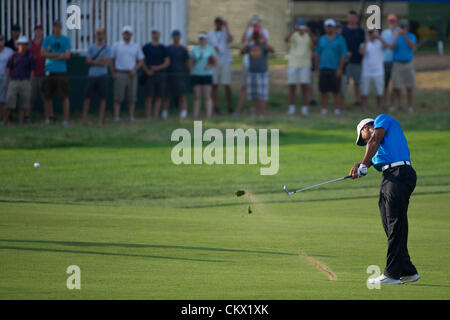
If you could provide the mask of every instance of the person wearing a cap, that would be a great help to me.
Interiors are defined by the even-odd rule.
[[[99,110],[98,123],[102,125],[106,106],[106,101],[108,81],[108,67],[111,62],[111,50],[110,46],[106,44],[106,32],[105,28],[98,28],[95,33],[95,43],[91,44],[88,48],[86,64],[89,65],[88,76],[82,112],[82,120],[84,123],[87,119],[91,101],[97,96],[99,97]]]
[[[415,87],[415,71],[413,62],[414,52],[417,43],[416,36],[412,33],[409,32],[409,21],[403,18],[400,22],[400,27],[390,47],[393,51],[393,65],[392,76],[394,100],[398,102],[398,106],[400,107],[401,88],[405,85],[407,93],[408,113],[414,113],[413,102],[413,91]],[[394,102],[391,108],[395,108],[395,102]]]
[[[52,34],[46,37],[43,42],[40,55],[46,58],[45,67],[45,77],[42,83],[42,90],[44,97],[44,108],[45,124],[50,124],[50,118],[53,113],[53,94],[57,92],[62,101],[63,109],[63,126],[67,126],[69,121],[70,109],[69,93],[70,89],[68,75],[67,61],[70,59],[71,55],[70,51],[71,47],[70,38],[61,34],[62,27],[61,22],[57,20],[53,23]]]
[[[390,105],[388,105],[388,93],[389,83],[391,79],[393,62],[393,52],[389,46],[384,49],[383,57],[384,63],[384,90],[383,101],[384,107],[388,109],[394,105],[394,95],[391,91],[390,100]],[[390,45],[392,44],[395,38],[398,31],[398,17],[394,14],[389,14],[387,17],[388,28],[382,31],[381,37],[384,41]]]
[[[348,56],[349,54],[348,62],[346,68],[347,81],[353,79],[354,88],[355,96],[355,106],[360,106],[360,91],[361,65],[362,57],[359,51],[360,46],[364,42],[365,38],[365,33],[363,29],[359,26],[358,21],[358,16],[356,12],[352,10],[348,13],[347,18],[347,25],[343,27],[342,36],[345,38],[348,50]]]
[[[137,76],[137,72],[143,65],[145,56],[144,55],[141,46],[132,40],[133,30],[131,26],[124,26],[122,30],[122,40],[115,43],[112,47],[112,52],[111,56],[113,61],[110,65],[111,73],[114,79],[114,122],[116,123],[120,122],[120,106],[126,95],[127,98],[129,113],[129,120],[134,121],[135,106],[137,98],[137,87],[138,83]]]
[[[314,48],[315,37],[312,34],[306,24],[306,20],[302,18],[298,18],[293,29],[285,38],[285,40],[289,45],[287,76],[287,82],[289,90],[289,100],[288,115],[294,115],[296,111],[296,87],[300,86],[302,94],[302,104],[301,111],[302,115],[308,115],[308,90],[311,83],[311,62],[312,52]]]
[[[400,123],[392,117],[386,114],[380,114],[374,119],[365,119],[358,123],[356,145],[361,146],[366,146],[363,159],[355,164],[350,171],[349,175],[354,179],[366,175],[368,167],[372,166],[378,171],[382,171],[382,178],[379,196],[379,208],[383,227],[388,240],[387,257],[386,266],[382,275],[373,279],[369,279],[369,283],[380,284],[398,284],[417,281],[420,277],[410,258],[407,247],[408,229],[407,211],[410,197],[415,188],[417,179],[415,171],[411,165],[410,154],[407,142]]]
[[[6,42],[5,46],[10,48],[11,49],[16,52],[18,50],[17,43],[21,33],[21,26],[18,24],[14,24],[11,28],[11,39],[10,39]]]
[[[26,36],[20,36],[17,42],[18,51],[9,58],[6,71],[6,84],[7,88],[6,105],[4,113],[4,123],[7,123],[11,112],[18,104],[19,110],[19,124],[22,125],[24,118],[24,111],[30,107],[31,84],[33,80],[35,67],[35,61],[32,55],[28,49],[28,40]]]
[[[247,78],[247,98],[252,101],[254,114],[261,119],[264,118],[268,97],[269,82],[268,63],[267,61],[269,52],[273,53],[275,49],[265,41],[259,40],[262,38],[260,29],[255,28],[253,34],[253,41],[245,46],[241,50],[241,54],[249,54],[249,70]]]
[[[233,36],[230,29],[229,29],[227,21],[220,17],[215,17],[214,24],[215,28],[208,33],[208,43],[216,50],[218,63],[213,70],[213,79],[212,94],[214,113],[221,114],[220,109],[218,95],[218,88],[220,84],[224,87],[228,113],[233,114],[231,83],[232,74],[231,67],[231,63],[233,59],[230,50],[229,45],[233,40]]]
[[[319,89],[321,93],[322,107],[321,114],[325,116],[328,112],[328,93],[331,92],[334,98],[335,114],[339,116],[342,112],[341,106],[339,104],[340,80],[343,70],[344,65],[347,54],[347,48],[345,40],[342,36],[336,34],[335,28],[336,24],[333,19],[327,19],[324,23],[325,31],[326,33],[320,37],[315,51],[316,73],[318,73],[319,79]]]
[[[5,38],[4,36],[0,34],[0,119],[1,121],[3,116],[4,110],[4,106],[6,99],[6,69],[10,56],[14,54],[14,51],[10,48],[5,46]]]
[[[260,31],[260,42],[269,42],[269,33],[267,29],[262,27],[262,22],[259,14],[254,13],[248,23],[248,24],[241,37],[241,44],[246,45],[253,41],[253,32],[256,27]],[[244,107],[247,96],[247,86],[246,88],[247,83],[249,64],[249,55],[244,53],[243,60],[243,64],[241,80],[242,81],[239,98],[238,105],[235,112],[236,116],[240,114]]]
[[[201,31],[198,35],[198,45],[194,46],[190,53],[190,59],[191,81],[194,92],[194,106],[193,114],[195,119],[198,118],[202,101],[202,97],[203,95],[206,111],[206,115],[208,119],[211,118],[213,109],[213,104],[211,95],[213,79],[212,78],[213,73],[212,69],[217,63],[217,53],[214,48],[207,43],[207,34]]]
[[[37,24],[34,28],[34,33],[35,37],[31,40],[30,47],[30,51],[34,58],[35,59],[36,67],[32,84],[30,103],[30,107],[26,111],[24,121],[28,124],[31,120],[31,113],[37,98],[39,92],[42,101],[44,101],[44,97],[42,91],[39,89],[41,88],[45,73],[45,58],[41,56],[41,48],[44,40],[42,24]]]
[[[145,84],[145,104],[146,116],[148,120],[152,118],[152,103],[154,104],[153,113],[154,118],[158,118],[160,112],[161,106],[167,95],[167,69],[171,62],[167,50],[166,46],[160,43],[160,30],[157,28],[153,28],[151,34],[151,42],[143,46],[143,51],[145,58],[145,62],[143,65],[143,69],[147,76]],[[168,118],[168,109],[169,105],[164,105],[161,115],[162,120]]]
[[[180,43],[181,37],[181,32],[178,30],[172,30],[172,37],[173,43],[167,47],[167,52],[170,59],[170,64],[168,70],[168,87],[167,85],[168,93],[164,104],[167,111],[170,102],[170,98],[174,99],[178,99],[178,104],[180,108],[180,118],[185,120],[188,112],[186,94],[187,93],[186,82],[187,71],[189,68],[189,54],[187,48]]]

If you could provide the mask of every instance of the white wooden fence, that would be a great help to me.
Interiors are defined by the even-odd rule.
[[[85,53],[89,45],[94,41],[95,29],[99,27],[105,27],[107,31],[107,42],[111,44],[121,39],[121,31],[124,25],[131,25],[134,30],[134,41],[143,44],[150,41],[151,29],[155,27],[161,30],[161,43],[170,43],[170,34],[173,29],[178,29],[183,33],[182,41],[186,45],[187,31],[187,20],[188,0],[0,0],[0,33],[10,40],[12,24],[18,23],[22,28],[22,33],[30,38],[33,36],[33,27],[40,22],[44,28],[44,34],[47,35],[51,33],[52,22],[57,19],[62,20],[63,32],[71,38],[72,52]],[[68,6],[73,4],[79,6],[81,10],[81,30],[67,30],[65,21],[68,16],[66,11]]]

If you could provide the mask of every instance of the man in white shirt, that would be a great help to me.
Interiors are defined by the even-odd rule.
[[[0,34],[0,121],[3,114],[3,110],[4,104],[6,100],[6,90],[5,86],[6,82],[6,69],[8,61],[10,57],[14,52],[11,48],[5,46],[5,38],[4,36]]]
[[[231,85],[232,73],[231,67],[232,57],[229,46],[229,43],[233,41],[233,37],[231,31],[229,30],[227,22],[220,17],[217,17],[214,21],[215,29],[209,32],[208,37],[208,44],[212,46],[217,52],[218,63],[213,70],[213,77],[212,96],[214,109],[217,114],[220,114],[220,110],[218,100],[218,85],[224,85],[227,104],[228,113],[233,113]]]
[[[112,47],[112,55],[113,63],[110,64],[111,72],[114,79],[114,122],[120,122],[120,106],[126,94],[129,108],[129,120],[134,122],[134,115],[135,105],[137,98],[137,71],[142,67],[144,60],[144,55],[142,49],[138,44],[131,40],[133,32],[131,26],[125,26],[122,31],[123,40],[115,43]]]
[[[361,84],[361,99],[363,111],[367,110],[368,95],[372,83],[374,87],[377,95],[376,100],[378,110],[382,110],[382,106],[384,89],[384,72],[383,49],[389,45],[380,37],[378,30],[374,29],[368,31],[366,35],[365,41],[360,47],[360,53],[363,57],[362,63]]]

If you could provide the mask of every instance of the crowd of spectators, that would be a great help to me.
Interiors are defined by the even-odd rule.
[[[106,44],[106,32],[103,27],[95,31],[95,43],[90,45],[87,52],[86,63],[89,67],[82,111],[82,121],[87,120],[91,102],[95,97],[99,98],[99,123],[104,120],[108,90],[108,74],[113,78],[114,123],[121,122],[121,105],[125,98],[128,105],[128,120],[134,122],[138,86],[142,84],[145,94],[145,119],[167,118],[171,99],[175,100],[180,109],[180,119],[187,119],[189,110],[186,96],[190,79],[194,95],[192,111],[194,118],[200,118],[203,103],[206,119],[221,113],[218,90],[223,86],[227,113],[240,116],[246,99],[252,101],[253,114],[260,118],[264,117],[269,95],[269,72],[268,55],[275,50],[269,43],[269,33],[262,25],[260,16],[254,13],[240,39],[243,62],[238,103],[234,109],[232,90],[232,56],[230,48],[233,36],[227,21],[218,16],[214,21],[214,29],[209,32],[198,32],[197,43],[190,51],[181,44],[182,33],[177,29],[171,32],[172,43],[167,45],[160,42],[161,30],[152,28],[150,42],[142,46],[133,40],[133,29],[129,26],[122,27],[122,39],[112,45]],[[374,29],[365,31],[359,24],[357,12],[349,11],[346,26],[327,18],[324,23],[324,34],[318,38],[310,29],[306,20],[300,17],[284,39],[289,46],[286,80],[288,91],[288,115],[295,116],[297,107],[296,88],[300,88],[301,96],[300,114],[306,117],[310,112],[310,105],[314,104],[313,87],[316,82],[320,92],[322,116],[328,114],[329,93],[333,96],[334,114],[338,116],[344,112],[344,102],[347,96],[347,86],[351,79],[353,86],[355,107],[367,110],[369,92],[373,86],[376,97],[376,105],[379,110],[387,109],[391,112],[402,105],[401,89],[406,86],[408,111],[413,112],[413,92],[415,85],[415,74],[413,61],[416,38],[409,30],[408,20],[398,20],[394,14],[387,15],[388,28],[382,31]],[[64,126],[69,125],[70,107],[69,93],[70,89],[67,63],[71,56],[71,43],[69,38],[61,33],[61,21],[54,21],[52,28],[52,34],[44,37],[42,25],[36,25],[34,29],[34,39],[30,41],[22,35],[20,25],[14,25],[8,41],[0,34],[0,120],[6,125],[14,108],[19,107],[18,118],[20,124],[29,123],[34,103],[40,94],[44,104],[44,122],[49,124],[55,121],[53,109],[53,96],[57,94],[62,104]],[[392,84],[391,96],[388,95],[390,80]]]

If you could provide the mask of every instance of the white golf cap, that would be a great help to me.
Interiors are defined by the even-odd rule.
[[[133,33],[133,30],[131,26],[127,25],[123,27],[122,32],[123,33],[127,32],[131,34]]]
[[[28,44],[28,42],[29,42],[27,37],[25,36],[20,36],[17,42],[17,44]]]
[[[330,26],[334,27],[336,26],[336,22],[332,19],[326,19],[324,23],[325,28],[326,26]]]
[[[203,32],[199,32],[197,37],[199,38],[197,39],[206,39],[207,38],[207,34]]]
[[[361,139],[360,133],[362,129],[366,124],[373,123],[374,121],[375,120],[371,118],[368,118],[361,120],[357,126],[357,135],[356,144],[359,146],[363,146],[367,144]]]

